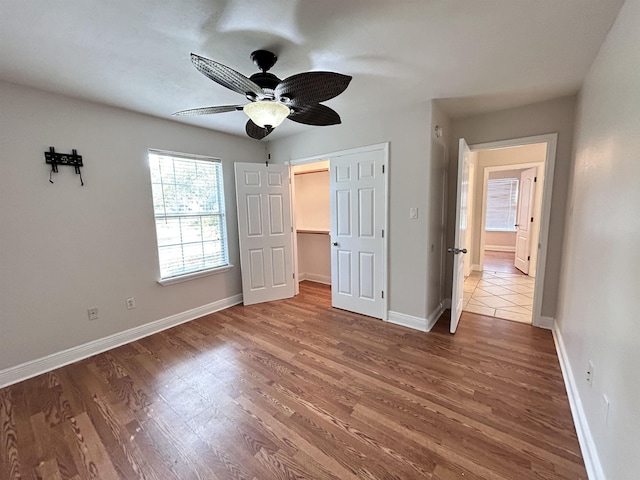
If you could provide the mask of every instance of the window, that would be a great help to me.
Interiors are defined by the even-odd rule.
[[[486,221],[485,229],[489,231],[515,231],[515,227],[517,211],[518,191],[518,186],[519,180],[516,178],[504,178],[500,179],[488,179],[487,198]]]
[[[222,168],[220,159],[153,150],[149,150],[149,157],[161,281],[196,273],[210,271],[217,268],[229,266],[227,245]]]

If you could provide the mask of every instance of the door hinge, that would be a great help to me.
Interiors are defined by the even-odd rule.
[[[535,221],[534,220],[534,217],[531,217],[531,222]]]
[[[538,182],[537,181],[537,177],[538,176],[534,177],[534,183]]]
[[[382,172],[384,175],[385,171],[385,166],[383,163],[382,168]]]
[[[381,298],[385,299],[384,298],[384,291],[381,291]]]
[[[530,261],[530,258],[532,257],[528,256],[527,260]]]
[[[291,225],[290,229],[291,227],[291,231],[293,234],[293,228]]]
[[[292,274],[293,279],[295,279],[295,273]]]
[[[385,235],[384,229],[382,229],[381,234],[382,238],[384,238],[384,233]]]

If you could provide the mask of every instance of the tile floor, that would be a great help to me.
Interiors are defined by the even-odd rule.
[[[463,299],[464,305],[462,310],[474,313],[526,323],[532,323],[532,308],[535,279],[523,274],[498,272],[486,270],[482,272],[472,272],[470,276],[465,279]]]

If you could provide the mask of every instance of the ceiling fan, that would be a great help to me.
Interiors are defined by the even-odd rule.
[[[192,53],[191,60],[194,66],[208,78],[229,89],[243,95],[250,101],[246,104],[204,107],[180,111],[172,115],[177,116],[215,114],[243,110],[249,117],[245,129],[247,134],[252,138],[260,140],[268,135],[287,118],[299,123],[317,126],[340,124],[342,120],[336,111],[320,103],[335,97],[343,92],[353,77],[333,72],[315,71],[297,74],[282,80],[267,71],[277,62],[277,56],[268,50],[257,50],[251,53],[251,58],[261,71],[248,77],[220,63]]]

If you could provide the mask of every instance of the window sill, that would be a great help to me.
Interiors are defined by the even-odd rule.
[[[157,283],[163,286],[166,286],[187,281],[213,275],[227,272],[233,268],[233,265],[230,264],[225,266],[207,270],[192,273],[165,279],[158,280]]]

